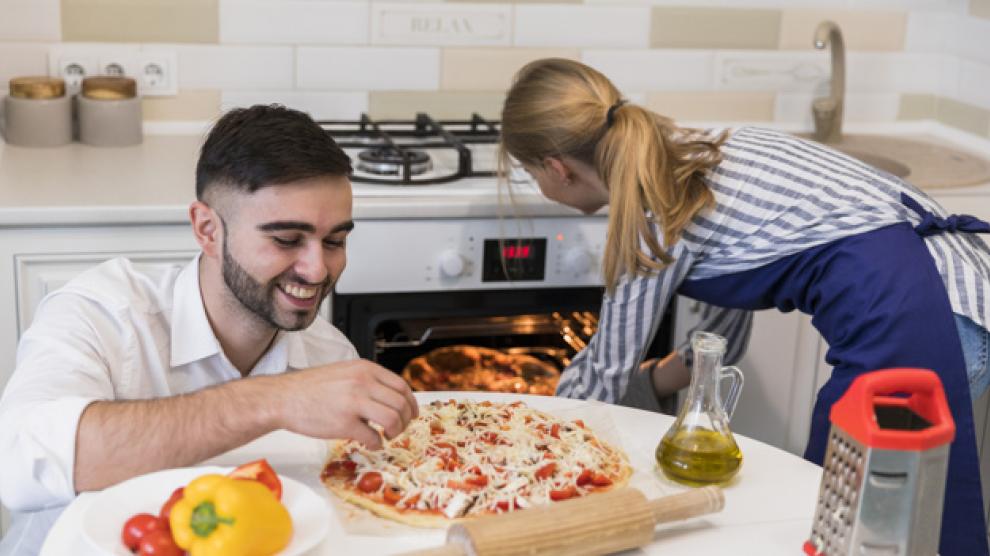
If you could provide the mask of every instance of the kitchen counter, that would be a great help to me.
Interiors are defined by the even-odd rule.
[[[24,148],[0,143],[0,226],[10,227],[44,225],[178,224],[187,222],[188,205],[194,198],[195,166],[205,127],[202,123],[160,128],[149,124],[143,145],[107,149],[77,143],[53,149]],[[421,186],[436,188],[436,194],[421,190],[411,197],[403,187],[383,194],[380,187],[374,193],[355,184],[354,218],[490,217],[500,215],[575,215],[575,211],[546,200],[534,189],[516,193],[513,204],[495,189],[470,195],[443,194],[442,186]],[[887,134],[901,137],[923,139],[970,151],[990,159],[990,142],[934,122],[903,122],[888,124],[846,126],[846,132]],[[929,192],[941,198],[981,196],[989,199],[984,214],[990,213],[990,182],[979,186],[934,189]],[[774,125],[788,131],[801,131],[796,128]],[[690,122],[699,126],[712,124]]]
[[[759,556],[798,554],[810,535],[823,469],[796,456],[742,436],[735,436],[745,460],[739,474],[724,487],[725,503],[724,511],[657,527],[653,542],[629,554],[671,556],[722,553]],[[393,554],[442,545],[445,537],[443,530],[415,530],[375,519],[373,530],[357,531],[353,516],[360,512],[337,505],[317,479],[325,457],[327,443],[280,430],[204,463],[204,465],[230,466],[266,457],[277,471],[308,486],[327,502],[333,514],[324,541],[306,553],[314,556],[328,554]],[[622,446],[636,472],[630,483],[651,498],[688,490],[654,473],[654,451],[657,441],[675,420],[671,416],[623,407],[552,397],[465,392],[421,392],[416,395],[421,404],[453,397],[501,402],[522,400],[532,407],[573,418],[580,416],[600,431],[613,431],[611,440]],[[102,516],[87,511],[101,493],[82,493],[65,509],[49,534],[40,553],[45,556],[98,554],[85,535]],[[153,511],[161,502],[153,497],[146,506],[134,505],[133,511]],[[145,499],[123,487],[118,492],[143,505]],[[108,489],[109,497],[117,496]]]

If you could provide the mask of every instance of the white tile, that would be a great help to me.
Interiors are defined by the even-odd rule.
[[[718,51],[715,55],[715,88],[719,90],[757,91],[812,92],[826,86],[830,78],[829,58],[827,54],[817,52],[791,51],[728,51]]]
[[[990,109],[990,64],[963,60],[960,64],[958,100],[986,109]]]
[[[933,92],[938,95],[955,98],[959,93],[959,81],[961,60],[955,56],[943,55],[941,58],[939,75]]]
[[[293,48],[288,47],[208,46],[176,45],[158,45],[159,46],[175,50],[178,58],[179,88],[254,89],[291,89],[293,85]]]
[[[235,107],[245,107],[257,104],[270,104],[275,103],[306,112],[315,119],[357,119],[360,114],[368,111],[368,96],[366,92],[298,91],[222,91],[221,108],[224,112]]]
[[[957,19],[958,25],[953,26],[947,36],[947,53],[976,61],[990,63],[990,20],[977,17],[960,17]]]
[[[41,43],[0,43],[0,84],[2,84],[0,95],[6,94],[6,86],[11,77],[28,76],[43,76],[48,74],[48,45]]]
[[[378,90],[437,90],[439,86],[440,50],[435,48],[345,47],[298,47],[296,59],[297,66],[296,73],[297,87],[303,89],[321,89],[355,91]]]
[[[220,0],[220,43],[266,44],[367,44],[369,35],[369,3],[360,1],[337,1],[333,2],[297,0]]]
[[[61,41],[60,0],[0,0],[0,41]]]
[[[908,15],[904,50],[909,52],[930,53],[944,53],[946,48],[948,34],[952,24],[959,17],[951,14],[936,14],[920,11],[911,11]]]
[[[895,53],[871,53],[853,52],[847,54],[847,68],[846,85],[847,91],[860,92],[936,93],[942,78],[942,68],[946,57],[935,54]]]
[[[512,33],[512,6],[503,4],[418,3],[372,2],[371,13],[371,43],[377,45],[506,46],[511,45]]]
[[[519,46],[552,46],[593,48],[622,47],[645,48],[649,47],[651,16],[650,8],[646,6],[626,6],[622,7],[575,5],[536,5],[518,4],[515,9],[514,43]]]
[[[685,50],[681,51],[661,50],[633,50],[604,49],[583,51],[582,61],[604,73],[621,91],[707,90],[712,88],[714,55],[712,51]]]

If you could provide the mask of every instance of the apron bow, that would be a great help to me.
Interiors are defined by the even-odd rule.
[[[944,232],[990,233],[990,223],[971,215],[962,214],[960,215],[954,214],[944,218],[924,209],[914,198],[902,193],[901,198],[904,205],[911,209],[920,216],[922,221],[913,229],[922,237],[938,234]]]

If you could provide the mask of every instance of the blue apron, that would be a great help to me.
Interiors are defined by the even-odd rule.
[[[752,270],[707,279],[684,281],[678,293],[718,306],[754,310],[776,307],[785,313],[796,309],[813,316],[812,323],[829,345],[825,360],[834,368],[831,377],[819,392],[813,412],[809,441],[804,458],[822,465],[830,426],[828,412],[857,375],[887,367],[917,367],[933,369],[940,376],[957,427],[955,441],[951,444],[941,531],[940,552],[943,556],[984,556],[989,555],[981,492],[978,456],[969,388],[961,345],[945,285],[922,237],[943,232],[990,232],[990,224],[966,215],[940,218],[924,210],[914,199],[902,194],[902,202],[922,217],[922,223],[915,227],[906,222],[843,238],[793,255]]]

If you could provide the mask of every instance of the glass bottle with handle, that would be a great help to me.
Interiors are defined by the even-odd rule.
[[[659,467],[666,476],[674,481],[692,486],[726,483],[737,473],[742,463],[742,455],[733,437],[728,425],[737,403],[743,384],[743,373],[736,367],[723,367],[722,362],[728,341],[723,337],[709,332],[695,332],[692,336],[693,366],[688,395],[674,423],[663,437],[656,450],[656,459]],[[721,393],[721,386],[726,379],[730,382],[723,401]]]

